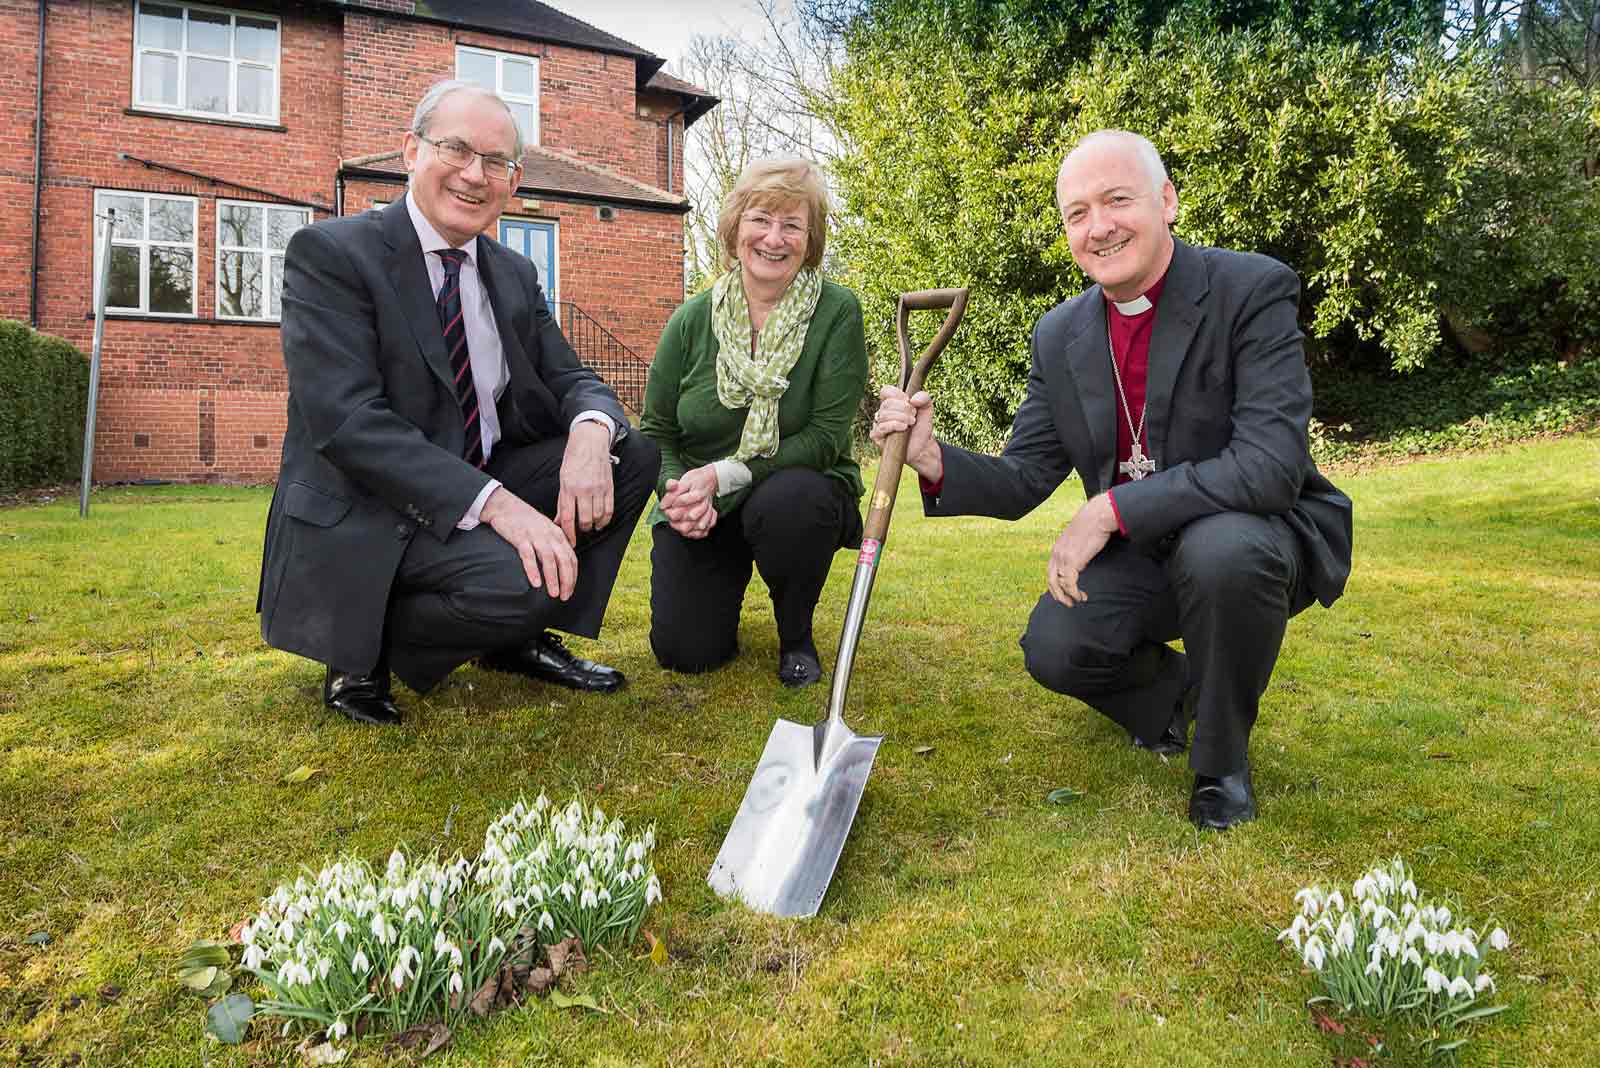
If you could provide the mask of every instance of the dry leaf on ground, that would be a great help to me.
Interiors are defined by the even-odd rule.
[[[452,1039],[451,1031],[441,1021],[435,1020],[415,1025],[393,1037],[388,1043],[391,1047],[414,1051],[418,1059],[424,1058],[448,1045]]]

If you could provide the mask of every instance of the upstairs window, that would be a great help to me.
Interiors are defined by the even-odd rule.
[[[96,216],[115,208],[106,304],[109,312],[157,315],[195,315],[197,200],[187,197],[97,190],[95,197]],[[96,263],[98,266],[102,227],[95,219]]]
[[[221,200],[217,207],[217,313],[219,318],[276,321],[280,319],[284,255],[290,237],[296,230],[310,222],[309,210],[256,203]]]
[[[538,107],[538,60],[532,57],[498,52],[458,45],[456,77],[497,93],[506,102],[515,118],[525,144],[539,144]]]
[[[280,22],[268,16],[189,5],[141,2],[135,6],[134,104],[138,107],[191,115],[263,123],[276,122],[279,112]]]

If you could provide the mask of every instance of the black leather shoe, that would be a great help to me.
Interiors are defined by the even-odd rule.
[[[358,723],[379,726],[400,725],[403,715],[391,697],[388,671],[371,674],[344,673],[329,666],[326,675],[323,694],[325,706]]]
[[[816,653],[801,650],[781,653],[777,675],[781,683],[788,688],[801,688],[817,683],[821,677],[821,666]]]
[[[1256,819],[1257,811],[1249,767],[1220,778],[1196,774],[1189,805],[1189,819],[1201,829],[1225,830],[1237,824]]]
[[[1147,740],[1135,735],[1129,735],[1134,747],[1161,755],[1178,755],[1188,748],[1189,725],[1192,719],[1197,687],[1190,686],[1181,696],[1170,722],[1155,740]]]
[[[627,683],[623,673],[614,668],[574,656],[554,634],[546,632],[522,647],[496,651],[480,657],[480,664],[489,669],[521,674],[534,679],[585,692],[612,692],[620,689]]]

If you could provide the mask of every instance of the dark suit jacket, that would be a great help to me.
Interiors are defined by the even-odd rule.
[[[1326,606],[1341,594],[1351,566],[1351,502],[1317,471],[1309,455],[1308,432],[1312,395],[1297,318],[1299,279],[1288,267],[1265,256],[1177,243],[1161,296],[1151,338],[1147,391],[1147,439],[1158,469],[1152,476],[1117,487],[1115,498],[1122,521],[1136,543],[1153,545],[1198,517],[1225,511],[1284,516],[1305,552],[1309,590]],[[924,497],[929,515],[977,514],[1017,519],[1039,505],[1075,469],[1091,497],[1113,485],[1120,408],[1110,362],[1104,296],[1098,284],[1047,312],[1034,328],[1028,393],[1015,416],[1009,441],[998,458],[943,444],[944,480],[939,497]]]
[[[294,234],[284,264],[282,346],[290,387],[281,471],[268,516],[258,607],[267,644],[349,670],[369,670],[378,660],[390,587],[410,538],[419,533],[446,541],[490,477],[463,460],[464,429],[421,248],[403,199],[383,209],[317,223]],[[476,260],[492,305],[510,376],[498,406],[504,447],[563,435],[581,411],[600,410],[626,428],[626,418],[613,392],[579,361],[551,316],[531,261],[480,235]]]

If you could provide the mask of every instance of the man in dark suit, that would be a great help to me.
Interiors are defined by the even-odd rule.
[[[1169,755],[1184,751],[1193,717],[1191,819],[1202,828],[1224,829],[1257,814],[1247,755],[1248,739],[1289,618],[1315,599],[1328,606],[1342,593],[1351,563],[1351,502],[1316,471],[1307,448],[1312,396],[1297,319],[1299,280],[1289,268],[1264,256],[1187,245],[1171,235],[1178,197],[1153,144],[1133,133],[1104,130],[1082,139],[1062,163],[1056,190],[1073,258],[1096,285],[1046,313],[1034,328],[1029,388],[999,457],[976,454],[933,439],[931,399],[885,387],[871,436],[911,429],[907,459],[922,478],[926,514],[1022,517],[1076,469],[1089,499],[1054,543],[1047,567],[1047,585],[1021,638],[1028,672],[1045,687],[1081,699],[1126,728],[1135,745]],[[1183,654],[1165,643],[1181,637]]]
[[[445,81],[424,95],[402,148],[410,179],[405,197],[381,210],[322,222],[294,234],[284,264],[282,342],[290,389],[282,467],[268,517],[258,609],[266,642],[326,664],[326,706],[362,723],[393,724],[402,719],[390,693],[390,671],[423,693],[467,660],[581,690],[614,691],[625,681],[617,670],[575,657],[546,628],[596,637],[624,551],[656,477],[660,457],[652,442],[631,432],[615,395],[573,352],[550,314],[532,263],[482,233],[497,220],[515,186],[523,143],[501,98],[467,83]]]

